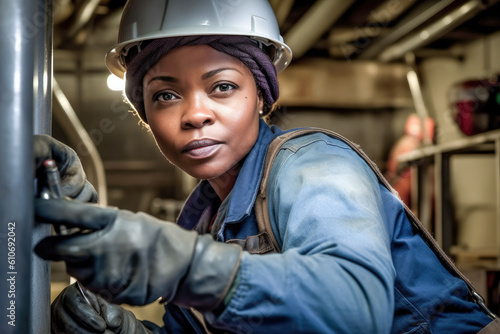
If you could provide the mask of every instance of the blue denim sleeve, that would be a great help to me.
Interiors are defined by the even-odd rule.
[[[390,234],[381,198],[379,183],[372,171],[357,154],[341,142],[322,135],[313,135],[297,139],[278,155],[271,173],[268,188],[269,210],[275,234],[282,247],[282,254],[256,255],[244,254],[239,273],[240,283],[227,308],[217,319],[212,319],[214,325],[236,332],[269,333],[287,332],[294,333],[390,333],[394,309],[394,299],[393,295],[395,274],[390,252]]]

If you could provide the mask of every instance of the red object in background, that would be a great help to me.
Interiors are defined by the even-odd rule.
[[[405,125],[405,134],[395,143],[390,152],[386,165],[386,169],[385,176],[393,188],[398,192],[401,199],[406,205],[410,207],[411,183],[411,177],[410,168],[408,167],[401,169],[398,168],[398,157],[403,154],[417,149],[421,144],[424,138],[424,133],[422,130],[422,124],[420,118],[415,114],[411,114],[407,119]],[[427,139],[432,142],[434,137],[435,123],[432,118],[426,118],[424,123]]]
[[[476,80],[470,80],[458,83],[452,86],[450,90],[450,99],[452,115],[454,120],[464,134],[468,136],[500,128],[500,82],[498,76],[492,79]]]

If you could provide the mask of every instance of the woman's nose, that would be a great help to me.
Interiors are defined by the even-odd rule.
[[[184,112],[182,116],[181,123],[182,127],[186,129],[193,128],[200,128],[206,125],[213,124],[215,120],[215,116],[210,106],[211,104],[204,101],[203,97],[198,96],[194,96],[189,98],[185,106]]]

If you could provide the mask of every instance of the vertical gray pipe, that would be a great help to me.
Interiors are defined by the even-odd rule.
[[[31,333],[31,274],[33,215],[33,146],[34,66],[34,54],[36,47],[37,29],[34,15],[38,8],[36,0],[0,0],[0,58],[3,64],[0,73],[0,104],[2,108],[0,115],[0,286],[0,332],[4,334],[17,333],[21,334]]]
[[[51,134],[52,116],[52,54],[53,19],[52,0],[36,0],[38,3],[38,10],[35,15],[37,30],[35,60],[35,74],[34,81],[36,85],[33,116],[35,134]],[[32,253],[31,274],[31,300],[30,304],[31,308],[31,326],[30,333],[50,333],[50,262],[41,259]],[[32,244],[33,246],[46,236],[50,235],[51,229],[50,225],[44,224],[39,224],[35,223],[32,234]]]
[[[53,55],[53,0],[38,0],[38,9],[37,16],[39,16],[37,26],[38,32],[36,38],[37,39],[35,65],[35,81],[39,84],[35,93],[34,128],[34,134],[51,134],[52,130],[52,99]]]

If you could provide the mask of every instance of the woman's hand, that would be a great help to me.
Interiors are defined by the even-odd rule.
[[[240,247],[214,241],[212,237],[183,229],[172,223],[161,221],[146,214],[108,208],[63,199],[35,200],[36,221],[60,225],[65,225],[69,228],[77,227],[85,232],[69,235],[58,235],[43,239],[35,248],[36,253],[44,259],[65,261],[68,274],[74,277],[83,285],[111,302],[135,305],[144,305],[152,302],[161,297],[165,302],[172,302],[185,307],[194,307],[202,311],[213,310],[225,296],[238,270],[242,251]]]
[[[80,161],[75,151],[68,146],[47,135],[34,135],[34,157],[37,176],[41,176],[44,171],[42,166],[44,161],[48,159],[53,159],[57,164],[61,177],[63,195],[85,202],[97,202],[97,193],[91,184],[86,180],[86,176]]]
[[[51,323],[52,333],[58,334],[61,333],[70,334],[74,333],[83,334],[91,333],[120,334],[146,334],[159,333],[159,327],[149,322],[143,323],[135,318],[134,314],[118,305],[109,303],[99,296],[89,291],[85,291],[86,297],[89,301],[91,305],[85,300],[75,283],[65,288],[54,301],[51,306]]]

